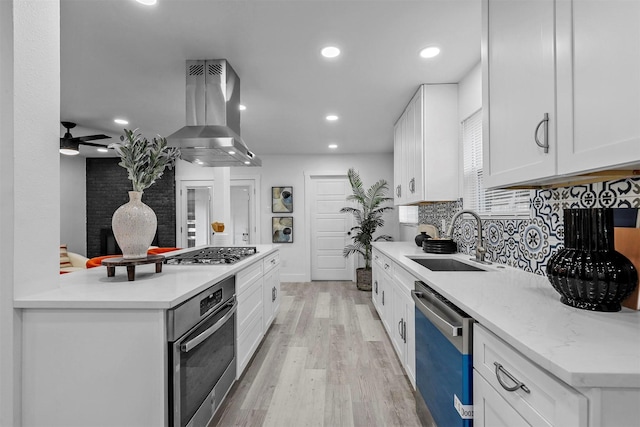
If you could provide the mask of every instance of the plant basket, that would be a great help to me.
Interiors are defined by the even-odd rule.
[[[367,291],[372,291],[372,270],[364,268],[356,268],[356,276],[357,280],[356,282],[358,290]]]

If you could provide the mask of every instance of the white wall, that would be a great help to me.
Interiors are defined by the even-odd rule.
[[[60,244],[67,244],[68,250],[86,256],[86,161],[84,157],[74,156],[59,155],[60,161],[60,215],[61,219],[60,224]]]
[[[474,66],[466,76],[459,82],[458,89],[458,108],[460,123],[482,107],[482,83],[481,62]]]
[[[18,297],[58,286],[59,270],[58,248],[60,233],[60,190],[58,152],[60,109],[60,27],[59,0],[0,1],[0,77],[2,129],[0,133],[0,184],[2,203],[0,207],[0,236],[1,240],[0,275],[0,426],[21,426],[21,312],[13,309],[14,296]],[[37,268],[34,268],[34,254],[37,250]]]
[[[393,181],[393,154],[380,155],[321,155],[259,156],[264,164],[261,168],[262,182],[262,205],[259,211],[261,226],[261,243],[271,243],[271,218],[276,215],[271,212],[271,187],[276,186],[293,186],[294,209],[292,215],[294,219],[294,242],[290,244],[282,244],[280,250],[282,263],[280,272],[282,281],[310,281],[310,244],[304,232],[310,225],[306,223],[305,200],[305,174],[340,174],[345,175],[350,167],[354,167],[359,173],[366,189],[379,179],[385,179],[392,187]],[[397,239],[399,235],[397,213],[395,208],[386,220],[385,229],[379,230],[379,234],[388,234]],[[232,173],[240,172],[239,168],[233,168]]]
[[[19,423],[20,393],[20,366],[19,362],[20,336],[20,323],[13,308],[14,292],[13,288],[14,254],[14,215],[13,208],[15,204],[13,188],[14,181],[13,176],[14,167],[13,160],[14,147],[13,124],[14,117],[13,108],[13,48],[12,1],[0,1],[0,198],[2,202],[0,206],[0,283],[0,426],[13,426]]]

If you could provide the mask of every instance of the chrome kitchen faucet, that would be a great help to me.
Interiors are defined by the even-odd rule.
[[[453,240],[453,231],[454,225],[458,217],[462,216],[463,214],[467,213],[475,217],[477,224],[477,241],[475,255],[475,259],[473,258],[471,259],[477,262],[485,264],[491,264],[491,262],[485,260],[486,249],[483,244],[482,221],[480,217],[477,213],[472,210],[462,210],[457,212],[453,217],[447,233],[449,238]]]

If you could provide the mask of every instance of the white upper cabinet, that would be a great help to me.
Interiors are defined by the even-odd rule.
[[[624,0],[521,0],[515,1],[483,0],[483,34],[482,47],[484,136],[483,168],[486,187],[506,187],[525,184],[532,185],[568,181],[571,176],[584,175],[600,170],[624,168],[640,162],[640,41],[640,2]]]
[[[554,2],[550,0],[512,1],[490,0],[484,2],[483,63],[483,164],[484,182],[487,187],[516,183],[553,175],[555,171],[555,154],[557,146],[553,137],[556,120],[554,82],[555,63],[554,56]],[[551,119],[540,127],[548,126],[548,153],[537,145],[534,139],[534,131],[546,113]],[[544,130],[539,129],[540,138],[544,138]]]
[[[426,201],[456,200],[459,196],[458,185],[458,131],[457,84],[437,84],[433,85],[421,85],[394,127],[394,193],[396,205],[413,204]]]
[[[558,20],[563,24],[558,26],[558,55],[563,57],[563,61],[558,63],[558,140],[564,142],[558,146],[558,174],[567,174],[607,167],[625,166],[640,161],[640,0],[574,0],[570,2],[565,0],[557,3]]]
[[[403,115],[399,121],[396,124],[394,128],[394,199],[395,205],[401,205],[405,203],[407,188],[406,182],[407,180],[407,170],[403,166],[406,156],[403,152],[405,147],[403,131]]]

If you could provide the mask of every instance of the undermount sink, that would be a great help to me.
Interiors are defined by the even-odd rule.
[[[485,270],[452,258],[409,258],[413,261],[433,271],[473,271],[484,272]]]

